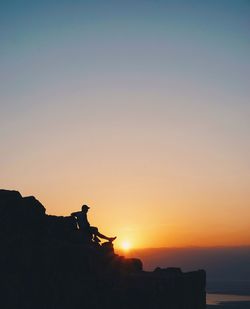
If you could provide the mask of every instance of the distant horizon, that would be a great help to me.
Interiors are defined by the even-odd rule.
[[[146,250],[169,249],[200,249],[207,249],[226,248],[236,248],[234,249],[241,248],[250,248],[250,242],[249,244],[239,245],[232,245],[226,246],[226,245],[208,246],[189,246],[171,247],[166,246],[164,247],[133,247],[127,251],[142,250]],[[120,248],[116,248],[120,251],[124,250],[123,249],[119,247]],[[114,246],[116,250],[115,242],[114,245]]]
[[[115,249],[115,251],[127,258],[139,258],[142,260],[145,270],[153,271],[157,267],[161,268],[176,267],[181,268],[183,272],[192,271],[199,269],[204,269],[207,274],[207,280],[209,283],[209,288],[214,287],[218,288],[222,291],[227,289],[238,293],[240,291],[250,295],[250,266],[249,262],[250,258],[250,246],[233,246],[227,247],[222,246],[218,247],[206,247],[172,248],[157,248],[137,249],[126,252],[123,252]],[[246,284],[242,283],[241,288],[234,284],[225,284],[225,282],[237,282],[245,282]],[[215,285],[214,281],[222,283],[218,285]]]

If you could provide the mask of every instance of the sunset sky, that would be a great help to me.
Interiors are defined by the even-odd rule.
[[[89,219],[92,225],[98,226],[100,231],[110,236],[117,235],[116,246],[125,241],[130,242],[132,247],[149,247],[239,245],[250,244],[250,9],[250,2],[246,0],[177,1],[157,0],[110,1],[58,0],[29,1],[7,0],[0,3],[0,188],[19,190],[22,195],[34,195],[46,208],[48,214],[65,215],[78,210],[84,202],[90,206]]]

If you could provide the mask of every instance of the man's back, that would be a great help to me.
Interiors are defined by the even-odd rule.
[[[87,214],[85,212],[79,211],[80,212],[75,212],[71,214],[72,216],[76,217],[79,228],[80,229],[85,229],[90,227],[90,225],[87,218]]]

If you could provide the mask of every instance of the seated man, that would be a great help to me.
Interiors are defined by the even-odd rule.
[[[93,240],[96,242],[100,242],[100,239],[97,237],[107,240],[111,242],[115,240],[117,238],[115,237],[108,237],[100,233],[99,232],[97,227],[94,227],[90,226],[90,225],[87,218],[87,213],[90,207],[86,206],[88,205],[83,205],[81,209],[81,211],[71,213],[71,215],[75,217],[78,224],[79,229],[83,232],[87,234],[91,234],[91,240],[93,236],[94,234],[94,236]]]

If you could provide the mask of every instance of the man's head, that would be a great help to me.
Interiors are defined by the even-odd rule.
[[[87,212],[88,211],[90,207],[86,205],[83,205],[81,209],[82,209],[83,212]]]

